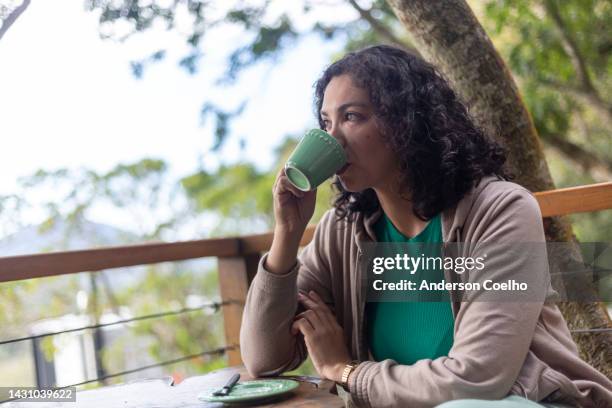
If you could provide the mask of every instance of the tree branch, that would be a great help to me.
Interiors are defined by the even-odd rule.
[[[612,105],[603,99],[593,84],[586,65],[585,59],[580,50],[577,43],[567,25],[563,20],[557,6],[556,0],[544,0],[544,7],[547,13],[552,19],[561,36],[561,41],[564,49],[571,61],[580,83],[579,87],[564,85],[550,81],[547,82],[560,90],[564,90],[578,97],[595,108],[604,117],[608,124],[612,124]]]
[[[2,25],[0,28],[0,40],[10,27],[25,10],[30,4],[30,0],[23,0],[22,4],[14,9],[3,21]]]
[[[598,110],[600,114],[605,115],[607,122],[612,124],[612,106],[603,99],[593,84],[586,65],[585,59],[580,50],[577,43],[567,25],[563,20],[560,13],[555,0],[544,0],[544,6],[545,10],[552,19],[561,36],[561,41],[564,49],[571,61],[580,83],[580,88],[569,87],[565,86],[564,88],[593,106]]]
[[[371,15],[371,10],[367,10],[363,8],[354,0],[347,0],[350,5],[360,14],[361,18],[367,21],[374,31],[375,31],[392,44],[396,45],[415,54],[419,55],[418,51],[407,44],[398,38],[386,27],[379,21]]]
[[[575,70],[582,87],[586,92],[597,92],[594,88],[586,66],[584,58],[571,32],[563,20],[561,16],[555,0],[545,0],[544,2],[545,10],[552,19],[561,36],[562,45],[569,57]]]
[[[568,160],[574,163],[598,181],[608,181],[612,179],[612,160],[600,157],[558,134],[548,134],[542,133],[542,139],[547,145],[555,150]]]
[[[557,81],[543,78],[539,81],[544,85],[559,92],[565,93],[577,98],[589,105],[597,111],[608,125],[612,125],[612,105],[603,100],[598,93],[588,92],[583,88],[574,86]]]

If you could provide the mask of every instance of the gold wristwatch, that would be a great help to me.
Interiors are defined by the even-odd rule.
[[[359,362],[357,361],[353,361],[347,364],[346,364],[342,373],[340,386],[341,385],[346,391],[349,391],[348,382],[349,377],[350,375],[359,364]]]

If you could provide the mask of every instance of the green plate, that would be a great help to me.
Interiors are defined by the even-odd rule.
[[[295,389],[299,386],[298,382],[293,380],[277,379],[272,379],[268,380],[256,380],[240,382],[233,387],[228,396],[214,396],[213,393],[221,387],[205,390],[198,395],[198,399],[208,402],[237,403],[249,402],[279,396]]]

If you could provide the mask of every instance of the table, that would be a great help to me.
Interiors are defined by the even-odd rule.
[[[201,376],[196,376],[187,378],[177,385],[172,385],[171,379],[159,379],[145,380],[77,392],[76,402],[51,403],[35,402],[12,402],[0,404],[0,408],[122,408],[219,408],[225,405],[217,403],[208,403],[198,400],[197,396],[203,389],[213,387],[222,387],[231,376],[238,371],[241,375],[241,381],[253,379],[242,366],[221,369]],[[345,407],[342,399],[329,391],[335,388],[335,383],[328,380],[318,380],[316,384],[304,381],[305,377],[282,376],[282,378],[291,378],[300,380],[300,386],[290,395],[284,399],[273,403],[263,404],[256,407],[294,408]]]

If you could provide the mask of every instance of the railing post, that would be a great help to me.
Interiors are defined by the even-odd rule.
[[[239,339],[240,329],[244,304],[250,283],[256,273],[258,263],[260,258],[260,254],[252,254],[248,255],[231,257],[218,257],[218,268],[220,292],[222,301],[237,301],[228,305],[224,305],[222,309],[224,321],[226,342],[227,346],[234,346],[236,347],[228,351],[228,365],[233,366],[243,364],[240,353],[239,344]]]

